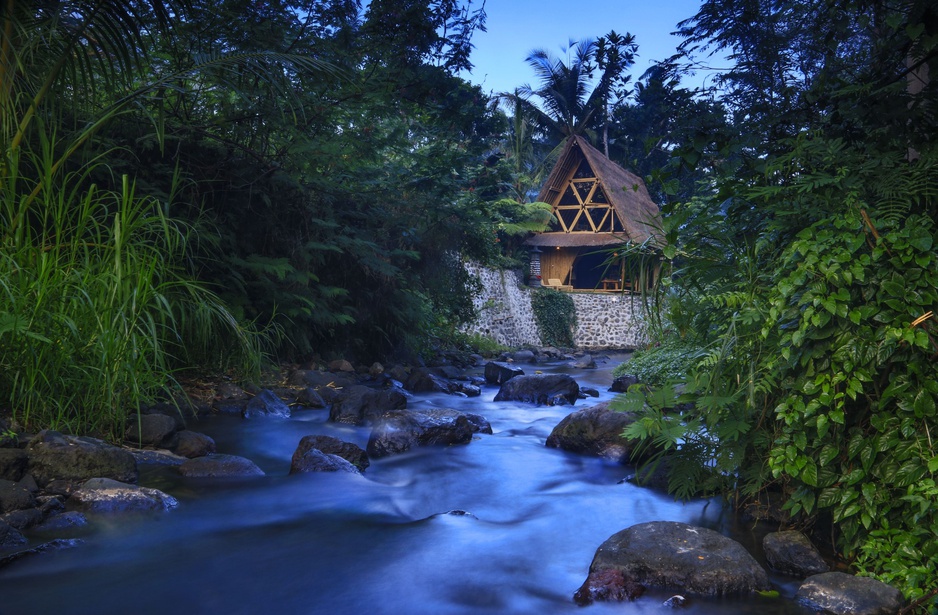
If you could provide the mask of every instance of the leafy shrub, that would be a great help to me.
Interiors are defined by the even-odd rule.
[[[842,552],[857,557],[860,568],[897,582],[910,598],[917,598],[928,585],[935,587],[934,567],[938,562],[938,491],[938,449],[933,436],[938,426],[938,368],[938,324],[933,311],[938,304],[938,230],[932,217],[913,213],[901,218],[872,219],[854,203],[845,215],[819,222],[800,233],[781,263],[779,281],[770,297],[770,316],[765,325],[766,336],[780,330],[780,359],[774,367],[776,377],[788,384],[774,409],[780,425],[769,460],[773,475],[786,481],[792,494],[788,506],[793,514],[824,512],[833,516]]]
[[[18,198],[32,187],[27,181],[11,176],[9,190],[0,191],[0,239],[5,247],[0,256],[0,404],[10,408],[14,420],[27,429],[53,428],[73,432],[92,432],[117,439],[123,435],[124,417],[173,381],[174,370],[229,350],[253,371],[260,365],[259,337],[240,326],[212,292],[186,275],[184,267],[190,228],[167,217],[157,199],[138,197],[126,176],[121,191],[98,190],[93,184],[83,187],[86,176],[82,173],[59,176],[40,162],[19,167],[36,173],[45,184],[37,199]]]
[[[495,356],[510,349],[489,337],[476,333],[465,335],[463,342],[468,348],[477,353],[484,356]]]
[[[613,371],[613,376],[617,377],[627,374],[637,377],[639,381],[650,386],[661,386],[670,381],[684,380],[689,371],[701,356],[701,350],[690,343],[679,339],[670,339],[648,349],[636,351],[629,360],[617,366]]]
[[[573,347],[573,335],[577,323],[575,305],[571,297],[565,293],[551,289],[543,288],[532,293],[532,307],[538,327],[541,340],[544,344],[559,347]]]

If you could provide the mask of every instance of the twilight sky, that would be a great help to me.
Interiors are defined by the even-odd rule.
[[[470,75],[462,75],[471,82],[481,85],[484,92],[508,92],[525,83],[536,86],[535,75],[524,60],[533,49],[544,48],[560,58],[570,39],[577,40],[588,37],[597,38],[613,30],[621,34],[629,32],[635,35],[639,50],[633,70],[633,82],[656,60],[661,60],[673,55],[681,39],[670,34],[677,29],[677,23],[695,15],[700,5],[700,0],[486,0],[487,32],[476,32],[473,38],[474,48],[471,59],[475,67]],[[473,0],[473,7],[480,6],[480,0]]]

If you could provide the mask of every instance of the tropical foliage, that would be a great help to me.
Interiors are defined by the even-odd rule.
[[[575,305],[570,295],[551,289],[543,288],[533,293],[531,303],[541,340],[544,344],[564,348],[569,348],[573,346],[573,336],[577,322]]]
[[[936,55],[936,16],[930,3],[875,2],[876,11],[858,3],[796,2],[766,3],[710,0],[683,27],[685,51],[714,49],[731,56],[735,67],[719,76],[719,97],[740,137],[726,140],[723,131],[708,141],[688,135],[674,151],[683,164],[696,164],[708,177],[697,198],[667,205],[669,292],[664,335],[704,350],[681,382],[664,387],[671,400],[652,399],[645,417],[628,430],[629,435],[658,443],[672,462],[672,488],[685,497],[698,492],[722,493],[741,505],[781,495],[792,523],[824,534],[857,569],[889,581],[916,599],[935,595],[938,564],[938,510],[935,389],[938,373],[935,309],[938,305],[936,167],[935,85],[925,70]]]
[[[362,11],[356,2],[126,2],[78,0],[71,2],[5,2],[0,9],[0,103],[2,107],[2,267],[0,271],[0,410],[12,412],[19,425],[120,433],[123,417],[166,385],[180,367],[241,365],[244,375],[258,368],[262,346],[281,359],[341,353],[350,358],[425,351],[471,316],[471,283],[459,260],[462,255],[484,261],[500,257],[501,241],[543,214],[510,200],[511,171],[491,150],[504,125],[479,90],[454,76],[468,66],[471,33],[484,24],[484,13],[459,2],[376,1]],[[258,338],[256,326],[274,334]]]

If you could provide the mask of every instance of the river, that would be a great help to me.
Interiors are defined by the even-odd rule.
[[[595,549],[613,533],[637,523],[656,520],[680,521],[715,529],[742,542],[761,560],[759,544],[766,529],[741,524],[716,501],[677,502],[666,494],[626,482],[633,468],[544,447],[553,427],[574,408],[492,402],[498,387],[487,386],[477,399],[422,393],[409,400],[409,407],[446,406],[484,415],[495,433],[478,435],[469,445],[425,449],[373,461],[362,477],[338,472],[288,476],[291,456],[302,436],[328,434],[365,447],[370,429],[330,423],[325,410],[299,410],[289,419],[204,418],[191,427],[215,437],[219,452],[248,456],[268,474],[264,477],[221,481],[182,479],[167,468],[142,468],[141,484],[162,489],[178,498],[180,507],[160,515],[92,517],[81,546],[23,560],[0,571],[0,615],[43,614],[337,614],[604,614],[660,613],[671,610],[661,604],[674,592],[650,591],[634,602],[575,606],[571,596],[585,579]],[[732,613],[768,615],[806,612],[789,600],[798,586],[792,578],[770,576],[783,598],[692,599],[684,610],[688,614]],[[595,370],[574,371],[562,363],[536,366],[546,372],[571,372],[581,385],[600,389],[600,400],[580,400],[576,409],[610,398],[611,370],[620,358],[612,357]]]

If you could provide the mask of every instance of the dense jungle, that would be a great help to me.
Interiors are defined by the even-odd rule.
[[[662,211],[663,248],[622,246],[639,257],[662,260],[664,273],[648,300],[649,344],[622,367],[641,381],[615,403],[642,416],[625,433],[654,452],[647,464],[668,464],[670,491],[680,498],[721,495],[732,504],[780,502],[792,526],[824,536],[844,565],[892,584],[925,613],[938,595],[938,105],[934,72],[938,53],[938,9],[928,0],[702,0],[698,12],[676,26],[684,43],[637,79],[629,75],[642,42],[628,33],[605,32],[571,45],[564,58],[539,49],[526,58],[538,80],[504,93],[486,93],[463,77],[472,66],[472,34],[485,29],[484,3],[461,0],[0,0],[0,413],[10,434],[51,429],[118,440],[135,409],[177,389],[193,374],[222,374],[241,382],[259,381],[279,364],[333,360],[426,362],[441,353],[476,353],[490,342],[464,333],[476,288],[463,259],[505,269],[527,266],[521,240],[546,226],[551,213],[533,200],[565,138],[576,134],[643,178]],[[714,74],[700,86],[687,86],[688,77],[705,68]]]

